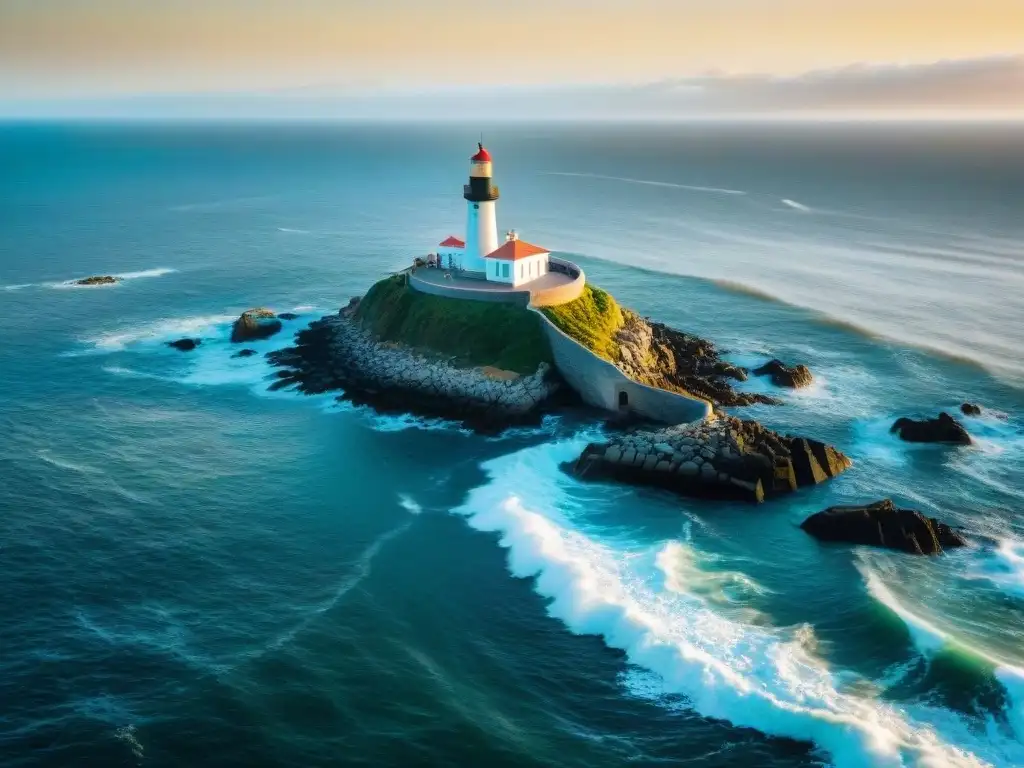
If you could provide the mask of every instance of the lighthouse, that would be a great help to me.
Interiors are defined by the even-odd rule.
[[[478,143],[478,152],[471,157],[469,183],[464,186],[464,197],[467,202],[467,225],[463,267],[467,272],[478,273],[483,277],[486,273],[485,257],[496,250],[499,246],[496,216],[496,202],[499,197],[499,188],[492,183],[492,159],[490,153],[483,147],[482,143]]]

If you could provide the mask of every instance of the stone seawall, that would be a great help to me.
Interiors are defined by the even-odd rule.
[[[313,394],[343,388],[345,399],[368,404],[384,412],[411,412],[457,419],[481,431],[499,430],[511,425],[539,422],[543,408],[562,389],[561,380],[543,363],[534,374],[524,376],[496,369],[459,367],[449,360],[430,356],[397,344],[378,341],[365,331],[346,313],[322,318],[297,335],[297,346],[270,354],[271,362],[282,367],[276,387],[297,385],[302,391]]]
[[[640,383],[630,378],[617,366],[601,358],[558,329],[543,313],[538,311],[536,315],[542,324],[551,347],[556,366],[565,380],[587,404],[615,413],[631,413],[656,422],[673,424],[697,421],[707,418],[712,414],[712,406],[707,401],[680,393],[666,391]]]

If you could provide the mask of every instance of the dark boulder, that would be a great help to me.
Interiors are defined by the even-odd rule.
[[[275,316],[281,320],[289,321],[297,319],[298,315],[296,313],[288,312],[282,312],[284,313],[279,313]]]
[[[233,358],[244,358],[253,356],[257,354],[256,350],[249,348],[245,348],[232,355]]]
[[[180,351],[191,351],[201,344],[201,339],[182,338],[174,341],[167,342],[167,346],[174,348]]]
[[[942,411],[936,419],[915,420],[908,418],[899,418],[892,426],[889,432],[896,433],[903,440],[909,442],[936,443],[946,443],[962,445],[969,445],[972,441],[969,434],[962,424],[947,413]]]
[[[979,416],[982,412],[981,406],[968,402],[964,402],[960,407],[961,412],[965,415],[972,416]]]
[[[787,366],[778,359],[774,359],[750,372],[758,377],[768,375],[776,386],[792,388],[802,388],[812,385],[813,377],[809,369],[804,365]]]
[[[235,322],[232,329],[231,343],[239,343],[245,341],[259,340],[268,338],[281,330],[282,324],[273,311],[263,308],[256,308],[245,311]]]
[[[947,525],[916,510],[897,508],[890,498],[864,506],[842,506],[830,507],[807,518],[801,525],[802,529],[822,541],[843,542],[889,548],[909,553],[929,555],[941,553],[944,548],[954,548],[964,546],[966,542],[962,535]]]
[[[81,286],[88,286],[109,285],[121,282],[121,278],[110,275],[97,275],[75,280],[73,284]]]

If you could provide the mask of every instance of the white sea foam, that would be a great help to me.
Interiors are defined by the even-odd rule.
[[[781,202],[785,205],[797,211],[806,213],[807,212],[811,212],[811,208],[796,201],[789,199],[782,199]]]
[[[648,180],[589,173],[561,172],[548,172],[544,175],[588,178],[651,186],[680,189],[690,191],[737,196],[743,196],[748,195],[747,191],[707,186],[691,185],[662,181]]]
[[[423,510],[421,506],[408,494],[399,494],[399,502],[400,506],[412,514],[421,514]]]
[[[224,332],[225,324],[229,324],[237,318],[237,314],[204,315],[176,318],[169,318],[150,323],[125,328],[87,339],[86,342],[92,345],[93,351],[103,353],[117,352],[137,346],[152,346],[184,336],[200,336]]]
[[[127,281],[146,278],[157,277],[177,272],[177,270],[172,268],[155,268],[153,269],[121,273],[111,273],[114,277],[118,278],[122,281]],[[70,280],[54,283],[47,283],[47,287],[58,289],[78,289],[93,288],[116,287],[117,283],[102,285],[81,285],[76,282],[82,278],[75,278]]]
[[[483,464],[491,481],[471,492],[464,506],[454,512],[465,515],[474,529],[500,534],[499,544],[508,550],[508,567],[515,577],[534,577],[536,591],[550,600],[548,611],[575,633],[600,635],[608,645],[625,651],[631,663],[662,678],[661,694],[684,696],[699,713],[768,734],[814,742],[838,768],[870,766],[922,765],[977,766],[989,760],[1006,765],[998,749],[977,738],[964,748],[943,741],[928,722],[913,721],[903,709],[839,691],[835,676],[806,650],[803,636],[729,620],[676,582],[676,591],[667,589],[657,574],[657,559],[672,557],[672,546],[639,547],[601,540],[601,534],[584,522],[586,510],[569,495],[557,464],[576,455],[586,440],[572,440],[529,449]]]
[[[968,578],[984,580],[992,584],[1005,593],[1014,597],[1024,598],[1024,541],[1011,538],[1006,538],[999,541],[995,550],[984,552],[965,574]]]
[[[279,232],[293,234],[310,234],[309,230],[295,228],[281,227],[276,228]]]
[[[31,287],[35,284],[29,283],[25,284],[16,284],[3,286],[3,290],[8,291],[16,291]]]

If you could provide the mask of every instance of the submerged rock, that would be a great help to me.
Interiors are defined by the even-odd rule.
[[[81,286],[91,286],[115,284],[121,282],[121,278],[111,275],[97,275],[75,280],[73,284]]]
[[[180,351],[191,351],[201,344],[201,339],[182,338],[174,341],[167,342],[167,346],[177,349]]]
[[[838,506],[828,508],[809,517],[802,523],[801,528],[822,541],[843,542],[889,548],[914,554],[932,555],[941,553],[944,549],[964,546],[966,542],[962,535],[946,524],[912,509],[899,509],[889,498],[863,506]]]
[[[710,420],[651,431],[639,430],[613,438],[610,442],[589,444],[570,470],[577,476],[588,479],[610,478],[634,484],[664,487],[686,496],[735,499],[757,502],[832,478],[851,466],[850,459],[833,447],[812,439],[778,434],[754,421],[721,415]]]
[[[246,348],[239,351],[232,355],[233,358],[244,358],[253,356],[257,354],[256,350],[250,348]]]
[[[255,308],[243,312],[232,328],[231,342],[236,343],[247,341],[266,339],[280,331],[282,327],[282,323],[274,312],[265,308]]]
[[[282,312],[284,313],[279,313],[275,316],[281,320],[289,321],[297,319],[299,317],[296,313],[288,312]]]
[[[982,412],[981,406],[969,402],[965,402],[960,407],[961,412],[965,415],[972,416],[979,416]]]
[[[778,359],[774,359],[750,372],[756,376],[770,376],[773,384],[780,387],[799,388],[810,386],[813,382],[813,377],[806,365],[799,364],[794,366],[787,366]]]
[[[896,433],[903,440],[909,442],[944,443],[967,445],[973,443],[970,435],[961,423],[944,411],[936,419],[915,420],[908,418],[896,419],[889,432]]]

